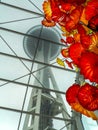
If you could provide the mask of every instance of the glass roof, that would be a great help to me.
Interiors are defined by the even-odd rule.
[[[38,36],[32,34],[32,29],[37,26],[38,27],[39,25],[41,30],[46,29],[40,24],[44,16],[43,12],[42,7],[43,0],[2,0],[0,7],[0,44],[0,129],[5,130],[23,130],[24,123],[27,115],[32,115],[28,111],[28,106],[32,92],[32,89],[36,89],[44,91],[49,94],[50,98],[54,101],[58,97],[61,99],[65,106],[67,115],[70,117],[72,114],[70,106],[67,103],[65,99],[65,93],[68,87],[74,83],[76,76],[75,70],[70,70],[66,64],[65,67],[59,66],[56,62],[56,58],[63,58],[60,53],[61,48],[65,46],[59,42],[61,40],[53,41],[53,38],[49,39],[43,35],[39,38],[41,31],[39,30]],[[35,45],[35,51],[30,43],[29,50],[26,50],[27,46],[25,42],[31,42],[35,37],[35,42],[46,42],[50,44],[54,55],[55,48],[59,49],[56,53],[55,57],[51,58],[51,61],[48,55],[48,50],[50,46],[45,46],[46,51],[44,51],[44,56],[45,57],[41,57],[40,48]],[[65,124],[65,119],[62,115],[61,111],[60,114],[55,115],[53,118],[53,126],[55,130],[67,130]],[[83,116],[83,121],[84,129],[95,130],[97,127],[97,123],[88,118]],[[61,35],[61,31],[57,25],[52,30],[59,34],[58,38],[60,39]],[[49,79],[49,87],[47,87],[48,82],[44,82],[45,79],[41,79],[42,75],[46,75],[50,76]],[[33,58],[29,56],[30,46],[33,51]],[[56,111],[55,107],[52,111]],[[47,60],[46,56],[49,59]],[[52,51],[51,53],[50,55],[52,55]]]

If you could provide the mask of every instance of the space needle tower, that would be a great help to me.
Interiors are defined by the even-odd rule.
[[[31,94],[28,106],[28,112],[32,113],[31,115],[27,114],[24,121],[23,130],[57,130],[55,129],[54,128],[53,121],[53,117],[58,116],[58,114],[62,114],[63,118],[66,119],[70,120],[68,115],[67,114],[66,106],[65,105],[63,101],[62,97],[60,93],[54,92],[54,96],[55,95],[54,97],[49,90],[53,85],[53,89],[59,91],[57,84],[52,71],[50,67],[48,66],[50,62],[51,61],[55,59],[60,52],[61,48],[59,45],[58,45],[54,43],[60,42],[60,35],[56,29],[52,28],[51,29],[43,27],[42,25],[37,25],[29,30],[24,38],[23,44],[25,53],[33,60],[39,61],[45,64],[38,64],[37,66],[37,70],[38,70],[36,74],[37,80],[36,78],[33,84],[39,87],[39,86],[43,87],[43,89],[33,88]],[[70,130],[70,125],[66,127],[68,129],[66,130]],[[65,124],[66,126],[66,120],[64,120]],[[33,37],[28,36],[28,35],[32,35]],[[37,113],[38,115],[34,114]]]

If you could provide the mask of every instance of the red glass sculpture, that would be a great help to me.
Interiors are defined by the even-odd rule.
[[[73,68],[77,66],[79,68],[80,72],[84,77],[85,80],[88,79],[90,83],[94,82],[98,85],[98,0],[45,0],[43,3],[44,19],[42,20],[42,24],[47,27],[52,27],[57,25],[61,28],[62,32],[62,35],[66,38],[61,39],[61,42],[67,46],[61,50],[61,54],[65,59],[65,63],[64,60],[61,62],[65,68],[64,62],[65,64],[66,62],[69,68],[70,66],[70,69],[75,69]],[[66,97],[67,101],[72,108],[73,109],[85,115],[94,119],[98,119],[92,111],[93,111],[98,109],[98,100],[97,102],[98,96],[98,92],[97,88],[88,84],[86,84],[83,86],[81,86],[77,84],[74,84],[70,87],[69,87],[66,93]]]

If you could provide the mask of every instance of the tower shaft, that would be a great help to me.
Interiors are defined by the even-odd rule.
[[[62,116],[65,120],[64,119],[65,125],[68,123],[66,120],[69,119],[71,124],[71,120],[67,114],[67,111],[62,98],[60,94],[56,93],[53,93],[57,96],[55,97],[53,97],[49,91],[45,89],[46,90],[41,89],[37,89],[35,88],[31,90],[33,91],[32,92],[30,98],[31,96],[28,107],[28,111],[32,113],[32,115],[26,115],[25,122],[24,121],[24,126],[23,130],[56,130],[53,127],[53,118],[59,115],[60,114],[62,114]],[[48,79],[47,85],[49,85],[49,81],[50,79],[53,83],[54,89],[57,90],[56,82],[53,77],[54,77],[49,68],[47,72],[52,74],[49,74],[53,76],[49,76]],[[45,74],[46,72],[45,73],[43,69],[43,73],[42,72],[37,73],[37,76],[38,74],[40,78],[44,72]],[[67,130],[71,130],[70,127],[72,126],[68,125],[67,128]],[[41,81],[39,80],[44,79],[44,77],[38,80],[41,82]],[[34,83],[39,86],[39,83],[36,84],[37,81]],[[45,77],[46,80],[46,75],[44,75]],[[39,115],[36,115],[37,114]]]
[[[38,71],[36,75],[37,79],[35,79],[34,85],[42,87],[46,88],[45,89],[41,89],[33,88],[32,91],[30,98],[29,104],[28,107],[28,111],[32,113],[32,115],[26,115],[25,121],[24,124],[23,130],[56,130],[53,127],[53,117],[55,117],[59,115],[60,114],[62,115],[64,119],[68,119],[70,120],[70,119],[67,113],[67,110],[64,103],[62,98],[60,94],[54,92],[55,97],[52,96],[50,91],[47,91],[51,88],[50,81],[52,85],[54,90],[59,91],[58,87],[52,72],[51,69],[52,68],[46,67],[43,65],[39,64],[38,67]],[[43,62],[44,63],[48,63],[51,51],[51,49],[49,49],[49,47],[51,48],[51,46],[48,47],[47,51],[48,55],[45,55],[46,52],[43,50],[45,49],[43,45],[39,54],[41,56],[37,57],[38,60]],[[70,130],[70,126],[67,126],[67,130]],[[67,123],[69,123],[64,120],[65,124],[66,125]],[[39,69],[42,68],[44,69]],[[39,115],[36,115],[37,114]]]

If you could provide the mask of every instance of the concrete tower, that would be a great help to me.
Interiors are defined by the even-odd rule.
[[[32,115],[26,115],[25,121],[24,123],[23,130],[55,130],[53,126],[53,117],[57,116],[58,114],[62,114],[63,118],[65,118],[65,125],[68,123],[67,120],[71,121],[68,115],[67,116],[67,111],[65,105],[61,96],[61,94],[57,93],[53,93],[55,94],[55,98],[52,96],[50,91],[47,91],[47,89],[50,89],[52,83],[52,85],[54,90],[59,90],[55,79],[51,69],[49,66],[45,67],[46,66],[38,63],[37,69],[39,70],[36,75],[37,79],[35,79],[35,81],[33,85],[41,86],[42,87],[40,84],[41,83],[45,89],[41,89],[33,88],[32,91],[28,107],[28,111],[32,113]],[[44,63],[49,64],[49,62],[57,57],[57,56],[60,52],[61,47],[55,43],[60,42],[60,36],[56,29],[52,29],[44,28],[40,25],[39,25],[30,29],[27,33],[27,35],[31,35],[34,37],[26,36],[24,38],[24,49],[27,55],[32,59],[43,62]],[[68,125],[66,130],[70,130],[70,125]],[[45,68],[41,70],[39,69],[43,67]],[[39,114],[41,115],[36,115],[35,113]],[[51,81],[51,85],[50,83]]]

